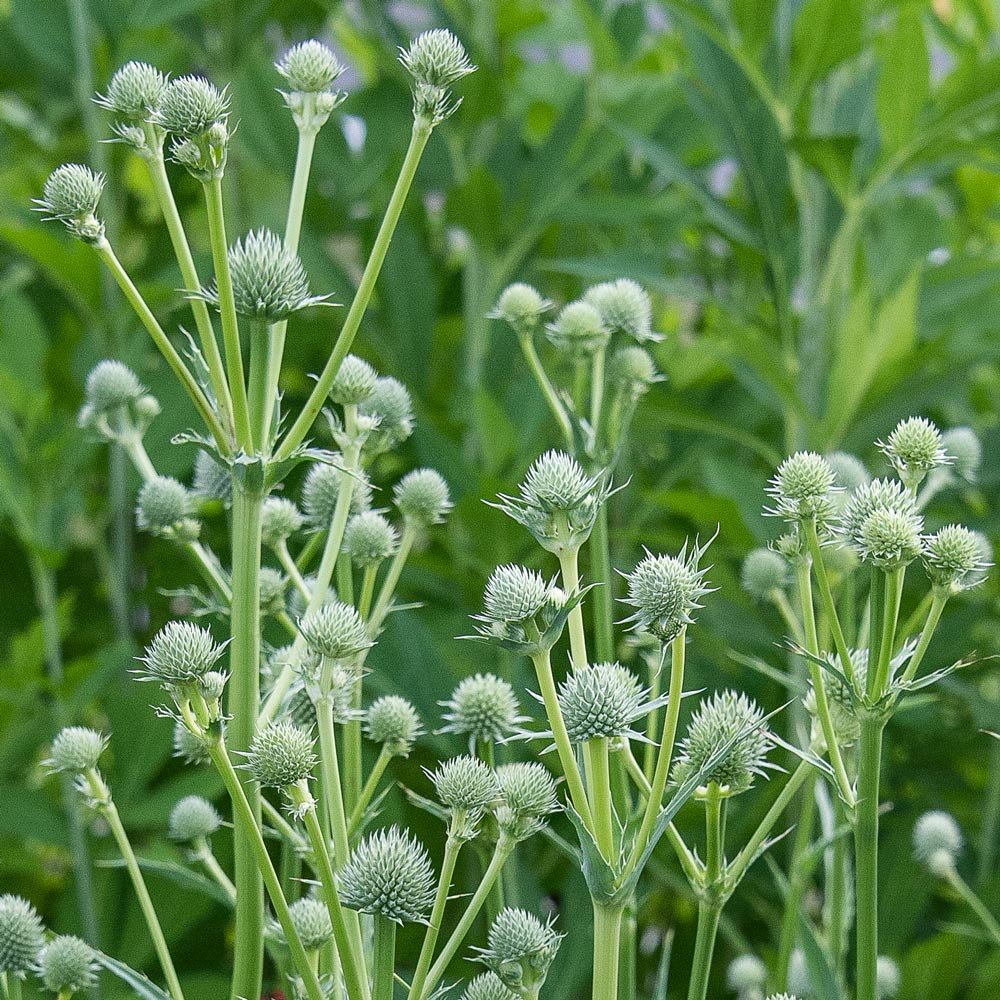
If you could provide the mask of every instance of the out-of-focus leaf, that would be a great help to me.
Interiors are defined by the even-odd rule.
[[[897,148],[910,138],[915,124],[930,91],[928,48],[924,32],[922,7],[914,2],[899,5],[894,28],[880,35],[876,42],[876,54],[878,58],[878,80],[876,92],[876,109],[882,141],[888,150]]]

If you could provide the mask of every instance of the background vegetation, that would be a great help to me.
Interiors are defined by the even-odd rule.
[[[458,643],[492,566],[530,553],[528,535],[480,501],[514,485],[532,458],[557,438],[510,333],[484,317],[506,282],[526,279],[561,301],[592,281],[627,274],[651,288],[664,340],[654,351],[667,379],[642,402],[626,467],[634,480],[612,505],[613,562],[630,568],[642,546],[670,550],[721,525],[710,579],[722,589],[710,598],[691,642],[692,684],[713,689],[735,684],[772,709],[786,700],[781,685],[733,656],[782,665],[777,617],[750,602],[737,583],[741,556],[775,531],[760,515],[762,485],[781,456],[794,447],[861,449],[911,412],[978,430],[986,451],[979,487],[948,497],[957,518],[997,539],[1000,254],[996,251],[1000,98],[999,15],[990,0],[672,0],[660,3],[536,0],[355,3],[180,0],[1,0],[0,15],[0,718],[0,887],[30,896],[60,932],[79,931],[58,782],[43,779],[43,747],[66,717],[114,732],[107,770],[126,825],[144,857],[178,858],[163,833],[170,808],[183,793],[218,794],[215,776],[178,767],[170,755],[170,725],[148,709],[149,689],[127,681],[130,659],[167,616],[190,571],[169,543],[131,534],[132,472],[75,428],[84,375],[99,358],[116,355],[132,365],[170,413],[146,438],[160,470],[188,479],[193,453],[166,440],[187,404],[92,254],[28,212],[49,170],[68,159],[116,169],[105,212],[118,249],[160,316],[183,315],[171,253],[143,174],[121,147],[102,144],[107,124],[89,97],[130,57],[233,84],[238,125],[226,178],[231,231],[282,223],[294,150],[294,128],[277,95],[271,64],[288,43],[315,35],[331,42],[351,68],[339,125],[321,132],[301,246],[314,286],[347,301],[401,159],[412,114],[394,49],[424,26],[451,26],[481,69],[464,85],[464,108],[434,136],[394,242],[357,350],[414,392],[419,426],[399,461],[439,467],[457,498],[456,514],[405,574],[403,592],[427,607],[393,618],[371,660],[373,685],[408,695],[431,723],[456,680],[501,655]],[[972,841],[964,862],[994,910],[1000,907],[1000,753],[982,729],[1000,728],[1000,683],[982,666],[950,680],[894,726],[885,797],[882,949],[902,963],[904,1000],[995,999],[1000,962],[909,860],[912,821],[928,807],[953,810]],[[212,900],[160,880],[157,904],[192,1000],[217,996],[226,989],[226,917]],[[100,866],[95,881],[102,947],[137,968],[151,963],[150,945],[121,870]],[[762,862],[730,905],[718,973],[739,949],[767,950],[782,891]],[[551,895],[569,921],[590,911],[583,882],[555,849],[538,840],[510,878],[509,901]],[[942,661],[999,651],[997,582],[955,604],[933,654]],[[663,846],[664,886],[641,901],[645,925],[676,930],[675,963],[685,969],[695,914]],[[291,394],[305,393],[333,338],[329,313],[318,309],[297,321],[288,348]],[[586,948],[563,948],[545,991],[554,1000],[582,995],[590,962]],[[431,754],[461,749],[450,737],[430,736],[404,766],[414,782]],[[431,821],[394,792],[387,807],[419,832]],[[200,213],[195,181],[175,171],[181,209]],[[733,820],[750,828],[774,794],[764,789]],[[97,859],[115,854],[102,829],[90,830]],[[525,683],[523,662],[489,664]],[[208,530],[226,531],[221,510]]]

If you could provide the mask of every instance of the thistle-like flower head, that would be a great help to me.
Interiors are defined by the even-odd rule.
[[[42,921],[34,907],[22,897],[10,894],[0,895],[0,974],[12,974],[20,978],[33,967],[44,940]]]
[[[364,730],[369,739],[376,743],[381,744],[385,751],[393,756],[407,757],[416,739],[424,732],[417,711],[408,700],[400,696],[388,695],[379,698],[369,706],[365,717]]]
[[[491,925],[488,934],[488,948],[477,950],[477,957],[506,985],[521,995],[535,996],[545,980],[550,966],[558,950],[562,936],[554,931],[550,922],[543,923],[525,910],[507,907],[500,911]]]
[[[157,681],[170,690],[199,683],[210,673],[224,652],[225,646],[215,643],[210,632],[206,629],[187,622],[173,621],[167,623],[153,638],[140,661],[146,669],[140,674],[144,679]]]
[[[445,29],[433,29],[422,33],[413,40],[408,49],[400,49],[400,61],[417,84],[432,87],[446,87],[475,71],[476,67],[470,63],[464,47],[452,33]]]
[[[269,547],[278,546],[302,528],[305,519],[295,503],[284,497],[271,496],[267,498],[263,505],[261,517],[262,542]]]
[[[483,815],[501,796],[497,776],[490,767],[478,758],[466,755],[443,762],[434,772],[427,773],[434,786],[438,800],[451,812],[452,816],[463,820],[457,831],[458,835],[470,838],[475,835],[478,824]]]
[[[227,506],[231,500],[232,482],[231,471],[228,466],[206,451],[199,449],[195,457],[191,492],[200,498],[208,500],[220,500]]]
[[[754,701],[744,694],[727,690],[713,695],[699,705],[679,746],[673,779],[680,784],[693,774],[702,772],[700,785],[714,783],[732,795],[741,794],[752,786],[755,775],[763,775],[766,767],[766,756],[771,744],[763,713]],[[722,746],[730,743],[730,751],[723,759],[713,764],[712,760]]]
[[[862,559],[886,570],[891,570],[907,565],[920,556],[923,550],[923,520],[916,511],[884,508],[875,511],[868,516],[861,525],[858,534],[857,550]]]
[[[328,908],[324,902],[310,896],[305,896],[290,904],[289,911],[293,925],[305,949],[310,952],[321,947],[332,938],[333,933],[332,924]]]
[[[913,848],[915,858],[926,866],[932,874],[942,877],[952,870],[963,848],[964,840],[961,829],[953,816],[946,812],[935,810],[923,814],[914,826],[913,835]]]
[[[542,764],[535,762],[519,762],[503,765],[496,770],[502,801],[495,811],[499,827],[510,836],[520,840],[532,835],[544,826],[547,816],[559,809],[554,780]]]
[[[395,825],[375,832],[361,841],[339,874],[339,890],[344,906],[361,912],[377,914],[398,923],[420,922],[425,919],[434,897],[434,878],[430,861],[425,849],[408,834]]]
[[[790,568],[786,559],[779,553],[769,548],[761,547],[751,551],[744,561],[741,574],[741,582],[743,587],[756,601],[769,601],[776,591],[784,591],[790,583]]]
[[[860,553],[862,549],[863,539],[862,534],[864,525],[872,514],[880,511],[889,510],[906,515],[918,516],[914,497],[902,483],[894,479],[880,478],[856,488],[839,512],[839,525],[842,536]]]
[[[46,218],[61,221],[73,236],[85,242],[96,243],[104,238],[104,224],[96,214],[105,183],[106,177],[84,165],[69,163],[59,167],[49,175],[44,185],[42,198],[35,199],[36,209],[46,214]]]
[[[488,579],[484,595],[485,617],[493,621],[519,623],[533,617],[540,612],[548,597],[549,586],[537,572],[512,564],[497,567]]]
[[[764,512],[791,521],[797,521],[814,517],[820,522],[827,520],[833,511],[832,495],[834,491],[835,473],[828,460],[815,452],[798,452],[787,458],[781,463],[769,483],[767,491],[775,505]]]
[[[632,723],[652,710],[656,704],[647,700],[648,692],[633,673],[618,663],[597,663],[574,667],[559,687],[558,700],[570,740],[576,744],[599,738],[613,738],[628,734],[639,735],[632,732]]]
[[[144,62],[130,61],[116,71],[109,82],[106,93],[97,97],[96,103],[115,114],[118,118],[130,124],[140,124],[146,120],[158,109],[160,100],[167,85],[167,77],[155,67]]]
[[[85,385],[85,396],[86,404],[94,414],[102,415],[132,405],[145,394],[145,389],[133,371],[127,366],[117,360],[102,360],[88,374]]]
[[[982,445],[974,430],[968,427],[954,427],[942,433],[942,446],[951,462],[952,470],[956,476],[969,483],[974,483],[977,478],[982,459]]]
[[[152,120],[167,132],[184,140],[194,140],[203,136],[216,126],[225,125],[228,119],[229,97],[225,90],[221,90],[203,77],[189,75],[177,78],[169,82],[159,95],[159,103],[152,116]]]
[[[984,559],[981,541],[977,534],[960,525],[947,525],[924,540],[923,562],[927,573],[935,587],[954,592],[982,582],[989,565],[988,560]]]
[[[592,286],[585,292],[584,301],[593,306],[599,314],[603,325],[611,334],[621,334],[642,342],[663,339],[652,330],[652,306],[648,293],[636,282],[626,277]]]
[[[212,803],[199,795],[189,795],[179,800],[172,809],[169,819],[168,830],[170,838],[182,842],[190,842],[203,838],[211,837],[222,825],[222,819]]]
[[[335,81],[344,73],[345,68],[331,49],[326,45],[314,38],[292,46],[274,66],[277,71],[283,78],[292,92],[317,93],[330,89]]]
[[[624,394],[634,400],[641,398],[655,383],[663,380],[663,376],[659,374],[651,356],[644,348],[634,345],[627,345],[614,352],[609,363],[608,373],[611,383],[619,386]]]
[[[370,394],[359,408],[360,415],[375,421],[376,425],[365,440],[364,447],[366,452],[375,455],[391,450],[410,437],[414,428],[414,416],[411,396],[403,384],[391,376],[378,377]]]
[[[303,484],[302,507],[311,526],[321,530],[329,529],[333,518],[343,477],[349,475],[338,466],[343,457],[333,452],[327,462],[317,462],[310,466]],[[351,512],[357,513],[371,508],[371,487],[362,473],[352,476]]]
[[[97,982],[98,965],[93,948],[81,938],[70,935],[60,935],[53,938],[41,948],[37,961],[37,972],[48,990],[63,997],[89,989]]]
[[[329,395],[334,402],[343,405],[360,405],[371,397],[378,380],[378,374],[372,364],[350,353],[343,359],[331,387]]]
[[[514,283],[505,288],[490,314],[491,318],[499,319],[507,323],[520,335],[528,335],[536,329],[543,314],[553,306],[551,302],[543,297],[534,287],[524,283]]]
[[[518,996],[508,988],[498,976],[492,972],[487,972],[476,977],[470,981],[462,995],[461,1000],[518,1000]]]
[[[479,741],[495,743],[504,739],[514,730],[520,720],[518,700],[511,685],[506,681],[492,674],[477,674],[461,680],[447,701],[442,703],[445,710],[443,717],[447,724],[442,727],[442,732],[451,732],[461,735],[468,735],[471,745]]]
[[[353,606],[339,601],[331,601],[306,614],[298,623],[300,632],[308,648],[316,654],[333,659],[343,659],[357,654],[371,646],[364,620]]]
[[[344,532],[343,550],[349,557],[354,565],[363,568],[376,566],[396,552],[398,545],[398,532],[381,513],[368,511],[354,515],[349,521]]]
[[[762,991],[766,983],[768,975],[767,967],[760,958],[752,954],[744,954],[738,956],[731,961],[726,971],[726,984],[728,988],[742,996],[750,991]]]
[[[263,787],[286,788],[308,779],[318,761],[314,751],[314,741],[308,733],[287,721],[280,721],[269,725],[255,733],[246,756],[246,768]]]
[[[393,492],[394,502],[405,522],[412,525],[424,527],[441,522],[453,506],[449,496],[448,486],[443,477],[432,468],[415,469],[406,474],[395,486]]]
[[[166,476],[154,476],[143,484],[138,494],[136,508],[136,524],[139,529],[160,535],[172,528],[187,517],[191,510],[191,500],[187,488],[174,478]]]
[[[909,489],[914,490],[931,470],[950,461],[949,457],[944,447],[941,433],[931,421],[921,417],[911,417],[900,422],[885,441],[877,443],[901,479]]]
[[[546,332],[549,340],[557,349],[577,359],[587,358],[606,347],[610,338],[610,332],[603,324],[601,315],[595,307],[586,301],[576,301],[565,305],[554,321],[546,327]]]
[[[107,738],[100,732],[92,728],[77,726],[69,726],[59,731],[53,741],[50,754],[45,764],[54,772],[60,772],[68,774],[81,774],[97,767],[100,758],[107,746]]]

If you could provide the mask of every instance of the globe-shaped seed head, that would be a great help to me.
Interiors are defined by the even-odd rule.
[[[879,446],[901,479],[912,488],[932,469],[948,462],[948,457],[944,447],[941,433],[931,421],[921,417],[911,417],[900,422],[884,442],[879,442]]]
[[[414,707],[407,699],[392,694],[381,697],[371,704],[367,711],[364,724],[365,733],[372,741],[383,746],[386,752],[393,756],[407,756],[412,748],[414,742],[423,733],[419,717]]]
[[[191,510],[191,500],[187,488],[174,478],[166,476],[155,476],[144,483],[139,492],[136,505],[136,524],[141,530],[157,533],[169,529],[188,516]]]
[[[92,369],[86,379],[85,395],[86,403],[95,414],[104,414],[135,403],[145,392],[135,373],[127,366],[116,360],[103,360]]]
[[[396,530],[382,514],[374,511],[367,511],[355,515],[349,520],[344,533],[343,551],[348,555],[354,565],[363,568],[376,566],[396,552],[398,545],[398,534]]]
[[[246,758],[246,767],[260,784],[265,787],[286,788],[308,779],[318,761],[313,749],[314,742],[310,735],[287,721],[279,721],[259,730],[251,742]]]
[[[97,767],[100,758],[107,746],[107,738],[100,732],[92,728],[76,726],[62,728],[53,740],[48,765],[52,771],[70,774],[81,774]]]
[[[963,584],[971,580],[974,584],[982,581],[987,564],[982,555],[981,542],[975,533],[960,525],[948,525],[926,538],[923,555],[924,563],[928,575],[936,587],[961,589]]]
[[[441,475],[433,469],[425,468],[410,471],[393,487],[394,503],[405,521],[410,524],[424,527],[441,522],[452,507],[447,484]]]
[[[575,358],[583,358],[590,357],[606,346],[610,338],[610,332],[604,325],[597,309],[586,301],[568,303],[560,312],[556,318],[546,329],[548,339],[559,350]]]
[[[541,826],[545,817],[559,808],[554,780],[542,764],[535,762],[519,762],[500,766],[496,771],[502,801],[496,812],[500,826],[517,835],[532,833]]]
[[[699,784],[715,783],[733,795],[747,791],[752,786],[755,776],[764,773],[767,753],[771,744],[762,711],[755,702],[744,694],[726,690],[715,694],[701,703],[693,716],[684,739],[679,746],[673,779],[680,784],[693,774],[700,774]],[[719,750],[726,745],[731,749],[723,759],[711,763]]]
[[[411,436],[414,426],[414,419],[412,399],[406,387],[398,380],[390,376],[378,377],[369,397],[359,406],[359,412],[362,416],[377,420],[377,425],[365,441],[365,450],[377,454],[383,453],[396,447]]]
[[[183,140],[194,140],[203,136],[216,126],[225,125],[228,117],[229,98],[225,90],[220,90],[203,77],[188,75],[173,80],[161,91],[159,103],[153,115],[153,120],[166,131]]]
[[[507,681],[492,674],[478,674],[461,680],[447,701],[443,703],[446,725],[442,730],[468,736],[472,742],[481,741],[495,743],[507,737],[515,728],[519,720],[519,703],[512,687]]]
[[[343,405],[358,405],[368,400],[374,391],[378,376],[374,367],[364,360],[349,354],[342,361],[330,390],[330,398],[336,403]]]
[[[166,75],[150,64],[138,61],[130,61],[116,71],[109,82],[106,93],[97,97],[97,103],[128,123],[137,124],[143,122],[157,109],[167,82]]]
[[[434,878],[430,861],[425,849],[408,834],[395,826],[374,832],[361,841],[339,874],[339,888],[343,906],[362,912],[376,914],[398,923],[418,922],[424,920],[434,898]]]
[[[499,912],[490,927],[488,934],[488,948],[478,950],[478,958],[508,986],[522,994],[537,995],[537,990],[544,982],[551,964],[557,953],[561,939],[549,923],[543,923],[531,913],[521,909],[507,907]]]
[[[886,570],[892,570],[908,564],[920,556],[923,550],[923,519],[913,511],[886,508],[874,511],[862,524],[859,531],[857,550],[862,559]]]
[[[317,462],[310,466],[303,484],[302,507],[307,520],[312,527],[324,530],[329,528],[333,518],[343,477],[349,474],[338,467],[343,457],[336,452],[330,455],[330,462]],[[356,514],[371,507],[371,488],[363,474],[355,474],[351,477],[351,511]]]
[[[491,574],[487,582],[484,595],[485,616],[495,622],[522,622],[539,614],[547,599],[549,587],[538,573],[518,565],[511,564],[497,567]]]
[[[608,368],[609,378],[612,383],[621,386],[624,391],[636,398],[642,396],[653,384],[662,379],[650,354],[644,348],[634,345],[628,345],[618,349],[612,356]]]
[[[767,967],[760,958],[752,954],[744,954],[738,956],[731,961],[726,971],[726,984],[729,989],[742,995],[753,990],[763,990],[767,980],[768,974]]]
[[[12,974],[20,978],[33,966],[44,941],[42,921],[34,907],[24,898],[11,894],[0,895],[0,974]]]
[[[315,39],[311,39],[292,46],[275,65],[277,72],[283,77],[291,91],[305,93],[318,93],[329,89],[345,70],[335,54],[328,46]]]
[[[441,763],[436,770],[429,775],[439,801],[451,811],[464,813],[474,818],[479,816],[499,799],[500,792],[496,775],[492,769],[480,759],[468,754]]]
[[[518,996],[506,986],[502,980],[493,972],[487,972],[476,977],[470,981],[462,995],[460,1000],[518,1000]]]
[[[104,188],[105,177],[84,165],[71,163],[61,165],[49,175],[43,186],[43,196],[38,203],[40,208],[53,218],[63,221],[78,221],[94,215]]]
[[[614,738],[629,732],[632,723],[649,709],[644,703],[647,694],[638,678],[630,671],[617,663],[599,663],[576,666],[559,687],[558,700],[570,740],[579,743],[599,738]]]
[[[535,460],[529,468],[519,489],[524,503],[546,513],[560,513],[572,511],[580,507],[587,501],[595,497],[599,487],[599,479],[586,474],[576,459],[564,452],[551,450]]]
[[[298,621],[300,632],[308,648],[317,655],[337,659],[343,659],[355,655],[371,646],[366,624],[354,607],[339,601],[332,601],[308,613]]]
[[[596,308],[604,327],[612,334],[621,334],[642,342],[660,339],[652,330],[652,306],[648,293],[635,281],[624,278],[590,287],[584,295],[584,301]]]
[[[463,46],[451,32],[445,29],[434,29],[422,33],[412,40],[408,49],[400,49],[400,62],[418,85],[434,88],[445,88],[477,69],[470,62]]]
[[[829,517],[832,509],[831,495],[834,489],[835,473],[828,460],[815,452],[799,452],[787,458],[781,463],[769,483],[767,491],[775,505],[768,512],[792,521],[815,517],[821,521]]]
[[[71,935],[60,935],[51,939],[39,952],[37,965],[38,973],[46,988],[53,993],[63,996],[89,989],[97,982],[98,965],[93,948],[86,941]]]
[[[306,951],[312,951],[321,947],[332,938],[333,932],[331,919],[328,908],[321,900],[305,896],[288,905],[292,923]]]
[[[974,430],[968,427],[956,427],[943,432],[942,437],[942,447],[951,461],[952,469],[956,475],[967,482],[971,483],[976,481],[982,460],[982,445]]]
[[[179,800],[172,809],[169,819],[168,830],[171,838],[180,842],[190,842],[202,838],[210,837],[221,827],[222,819],[212,803],[199,795],[190,795]]]
[[[635,568],[632,573],[624,575],[628,586],[628,597],[623,600],[636,610],[627,620],[635,627],[650,632],[663,643],[669,643],[678,636],[684,627],[694,622],[693,613],[702,606],[700,601],[710,590],[704,579],[705,570],[697,566],[705,548],[695,545],[690,552],[685,547],[678,556],[649,553]]]
[[[530,333],[536,329],[542,315],[551,307],[552,303],[546,299],[533,287],[524,283],[514,283],[505,288],[490,316],[507,322],[517,333]]]
[[[918,819],[913,831],[913,849],[915,858],[926,866],[932,874],[939,876],[946,875],[954,866],[963,848],[964,840],[961,829],[953,816],[946,812],[936,810],[925,813]]]
[[[757,601],[769,601],[776,591],[784,591],[790,583],[790,568],[786,559],[779,553],[769,548],[761,547],[751,551],[744,561],[741,574],[742,587]]]
[[[197,683],[203,680],[223,654],[225,646],[215,643],[210,632],[206,629],[187,622],[173,621],[167,623],[153,638],[140,661],[145,666],[145,678],[155,680],[168,687],[178,687]]]
[[[302,528],[304,521],[303,515],[294,503],[286,498],[273,496],[266,499],[262,508],[261,521],[262,540],[264,544],[270,547],[278,546]]]
[[[902,979],[899,967],[895,961],[889,957],[880,955],[877,959],[876,972],[876,994],[879,1000],[890,1000],[898,994]]]

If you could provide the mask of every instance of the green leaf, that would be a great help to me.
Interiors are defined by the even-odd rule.
[[[121,980],[142,1000],[171,1000],[170,996],[146,977],[122,962],[96,950],[94,958],[101,966]]]
[[[183,887],[207,896],[228,908],[233,908],[233,902],[228,895],[215,881],[200,873],[175,861],[147,858],[137,858],[140,868],[144,871],[161,877]],[[125,868],[124,859],[110,859],[100,863],[100,867],[117,868]]]
[[[791,91],[797,103],[810,96],[809,85],[840,63],[858,53],[862,46],[863,0],[806,0],[794,24],[791,69],[792,80]]]
[[[842,201],[846,200],[851,188],[851,177],[854,155],[859,143],[859,137],[855,135],[830,135],[828,136],[795,136],[791,141],[792,147],[797,151],[804,161],[819,172]]]
[[[876,113],[884,148],[889,150],[897,148],[911,137],[916,121],[930,93],[929,58],[920,8],[914,3],[899,8],[894,28],[876,40],[876,53],[879,69],[876,90]]]

